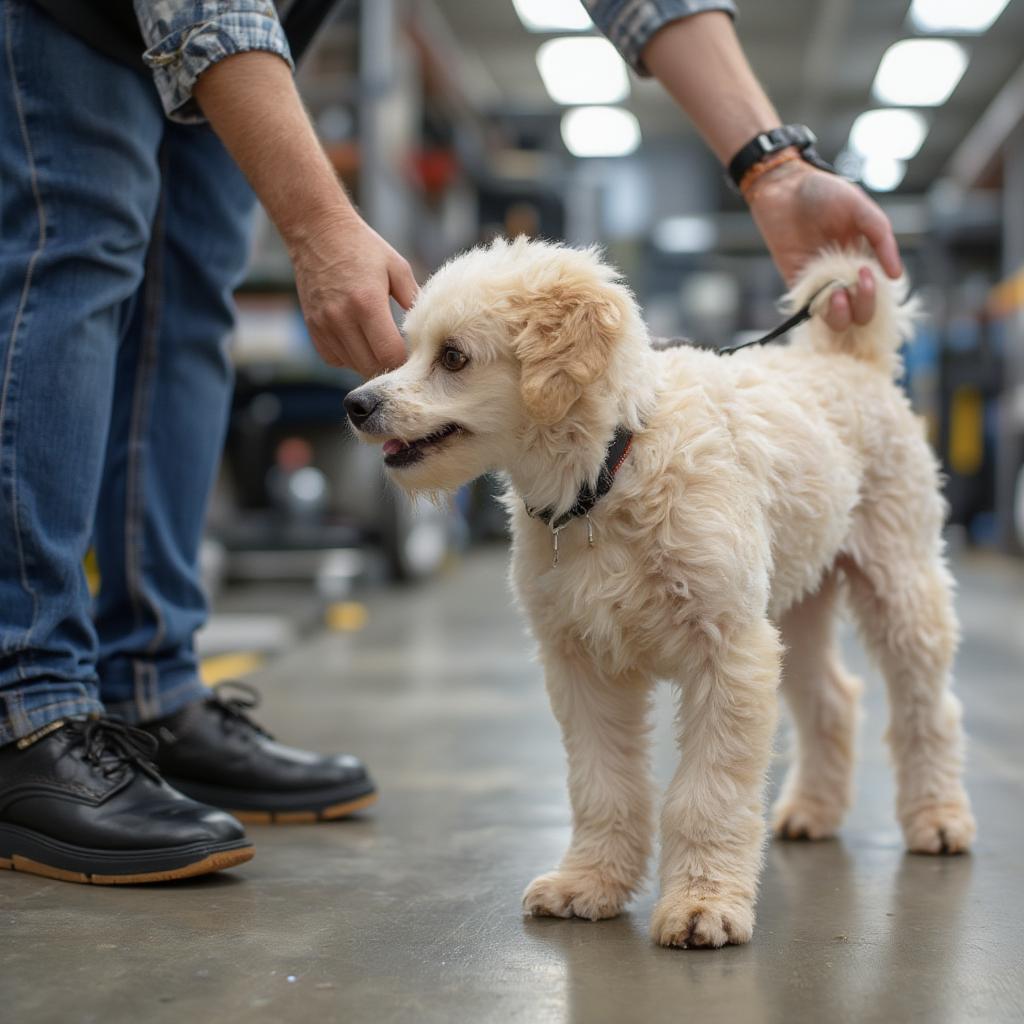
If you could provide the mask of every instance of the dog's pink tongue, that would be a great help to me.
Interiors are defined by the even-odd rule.
[[[388,439],[383,446],[383,453],[386,455],[393,455],[407,446],[401,440],[395,439]]]

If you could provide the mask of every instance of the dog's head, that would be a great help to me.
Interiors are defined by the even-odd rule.
[[[411,353],[403,367],[374,379],[349,394],[344,404],[361,439],[384,443],[385,462],[394,479],[411,490],[449,490],[491,469],[510,468],[530,431],[557,430],[606,392],[616,352],[626,335],[636,335],[639,318],[632,296],[594,250],[576,250],[560,245],[518,239],[510,244],[502,239],[454,258],[427,281],[404,322]]]

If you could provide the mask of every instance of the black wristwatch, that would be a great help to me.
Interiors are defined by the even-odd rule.
[[[832,173],[838,173],[834,167],[820,156],[814,148],[817,140],[813,132],[805,125],[785,125],[759,134],[739,150],[728,165],[728,178],[737,190],[748,171],[757,164],[767,159],[776,152],[791,146],[797,147],[803,160],[822,170]]]

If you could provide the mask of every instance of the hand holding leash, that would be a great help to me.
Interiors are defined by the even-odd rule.
[[[808,262],[828,245],[851,246],[865,239],[870,244],[887,276],[896,280],[903,270],[891,225],[883,212],[858,186],[799,161],[784,164],[761,176],[746,196],[754,219],[783,277],[790,283]],[[864,326],[874,315],[877,283],[866,268],[860,274],[855,287],[835,291],[824,316],[832,330],[843,331],[853,323]]]

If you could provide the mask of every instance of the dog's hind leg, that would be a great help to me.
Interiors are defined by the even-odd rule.
[[[834,835],[852,801],[854,750],[858,716],[858,700],[863,685],[841,665],[833,633],[838,584],[837,573],[830,573],[815,593],[808,596],[784,614],[779,623],[784,647],[781,689],[795,724],[795,746],[792,763],[773,811],[773,829],[782,838],[822,839]]]
[[[762,859],[764,831],[762,796],[775,725],[781,653],[777,630],[767,619],[733,629],[726,637],[693,639],[688,678],[682,678],[679,715],[681,762],[666,795],[662,816],[662,894],[654,912],[651,932],[658,943],[669,946],[718,946],[749,941],[753,931],[755,899]]]
[[[570,847],[556,870],[538,877],[527,887],[523,898],[524,910],[536,916],[579,917],[594,920],[616,916],[644,880],[653,837],[653,800],[648,755],[648,718],[652,689],[649,680],[610,677],[600,672],[595,664],[576,644],[568,640],[556,648],[547,644],[541,652],[552,706],[561,727],[568,759],[570,800],[573,814],[573,831]]]
[[[966,850],[975,836],[975,823],[962,781],[964,745],[959,702],[951,692],[951,671],[958,633],[952,598],[952,580],[938,550],[922,554],[918,545],[900,542],[892,527],[895,517],[888,517],[887,529],[879,522],[870,535],[871,544],[860,544],[857,556],[844,566],[852,606],[866,642],[876,656],[887,683],[891,715],[889,735],[897,775],[897,812],[909,850],[925,853],[956,853]]]

